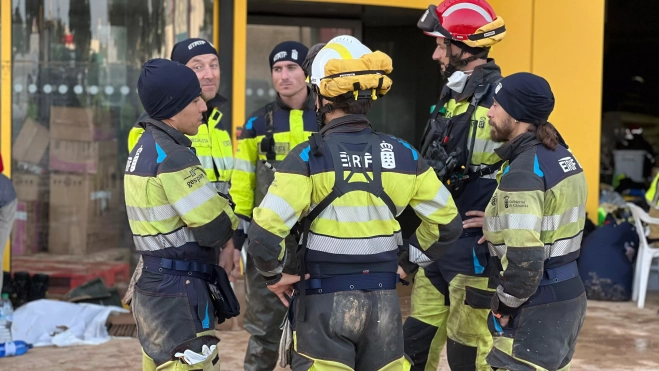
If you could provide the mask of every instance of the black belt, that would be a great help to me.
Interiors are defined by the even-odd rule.
[[[178,260],[163,258],[148,256],[143,256],[144,265],[144,269],[151,272],[182,276],[189,276],[199,278],[208,281],[213,281],[215,277],[215,269],[216,265],[192,261]]]
[[[475,231],[470,231],[464,230],[459,238],[465,238],[478,236],[482,236],[483,234],[483,233],[482,229],[479,229]]]
[[[395,289],[400,277],[395,273],[370,273],[368,274],[343,275],[327,278],[314,278],[305,281],[305,294],[308,295],[333,293],[343,291],[347,291],[364,290],[368,291],[379,290],[390,290]],[[300,290],[299,282],[295,287]]]
[[[555,284],[561,282],[566,281],[575,277],[579,276],[578,266],[576,260],[566,264],[555,268],[546,268],[542,278],[539,284],[539,286]]]

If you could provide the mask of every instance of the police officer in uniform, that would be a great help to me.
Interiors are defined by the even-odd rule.
[[[365,115],[374,100],[378,100],[389,91],[392,82],[386,75],[392,71],[392,60],[382,52],[373,52],[352,36],[339,36],[328,42],[313,60],[311,81],[317,93],[316,106],[320,132],[295,148],[278,167],[275,178],[261,206],[255,209],[249,235],[250,241],[248,252],[269,288],[288,306],[294,283],[296,290],[290,313],[294,329],[291,364],[293,370],[409,370],[409,363],[404,359],[401,315],[395,286],[397,282],[397,256],[402,244],[400,227],[396,218],[410,204],[421,219],[421,225],[409,242],[409,258],[413,263],[424,265],[438,259],[461,232],[461,221],[450,194],[417,151],[407,143],[387,134],[375,132]],[[290,250],[281,247],[291,227],[302,217],[304,228],[302,242],[298,255],[300,269],[297,275],[286,274],[283,267]]]
[[[307,54],[308,48],[298,42],[289,41],[278,44],[272,51],[269,58],[274,88],[277,92],[277,99],[253,113],[246,122],[239,138],[235,159],[235,167],[232,177],[231,197],[236,204],[236,213],[240,220],[240,225],[234,238],[234,245],[239,250],[243,245],[252,215],[253,208],[259,205],[265,196],[279,164],[293,147],[306,140],[316,128],[313,96],[305,81],[305,72],[301,66]],[[280,303],[278,298],[267,289],[250,258],[246,260],[245,274],[246,308],[243,327],[251,334],[244,362],[245,371],[270,371],[274,369],[277,358],[278,343],[282,332],[279,328],[287,309]],[[286,263],[286,271],[293,274],[296,269],[295,249],[298,244],[292,235],[286,239],[286,246],[291,252]]]
[[[497,85],[493,105],[488,113],[493,141],[508,142],[496,151],[505,162],[497,175],[499,185],[486,209],[483,230],[496,265],[492,271],[496,290],[491,302],[491,313],[488,322],[494,341],[494,346],[486,360],[494,369],[515,370],[569,370],[577,339],[585,317],[587,301],[585,291],[577,267],[585,221],[585,204],[587,196],[587,186],[583,170],[552,124],[547,121],[554,107],[554,97],[547,80],[529,73],[516,73],[505,78]]]
[[[494,84],[501,79],[500,69],[493,60],[487,58],[490,47],[503,39],[505,35],[504,21],[485,0],[447,0],[437,6],[431,5],[419,20],[418,27],[428,35],[436,38],[437,47],[432,57],[440,63],[446,83],[429,121],[420,151],[451,191],[464,223],[464,230],[460,238],[439,261],[418,270],[414,282],[411,313],[404,325],[406,354],[414,361],[413,371],[437,370],[441,351],[446,343],[448,363],[452,371],[491,370],[484,359],[491,348],[492,341],[486,322],[492,290],[488,288],[488,247],[482,243],[482,215],[496,186],[495,175],[502,161],[494,151],[501,145],[490,138],[487,114],[494,92]],[[408,264],[401,264],[407,273],[414,272],[418,267]]]
[[[207,107],[201,96],[202,88],[193,70],[179,63],[163,59],[153,59],[144,65],[138,81],[138,91],[141,102],[149,116],[140,123],[144,131],[129,156],[124,180],[126,208],[134,242],[143,259],[143,271],[136,284],[132,302],[132,308],[138,329],[138,337],[143,349],[143,370],[171,370],[190,369],[219,370],[218,340],[215,336],[215,323],[238,314],[235,300],[225,270],[216,265],[221,250],[239,224],[227,199],[222,197],[208,179],[187,135],[196,135]],[[205,356],[205,360],[185,365],[175,355],[186,350]],[[228,313],[224,305],[232,304],[233,313]]]

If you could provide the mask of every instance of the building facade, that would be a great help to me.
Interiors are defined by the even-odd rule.
[[[377,128],[417,144],[431,108],[440,92],[439,67],[431,58],[435,42],[416,29],[416,20],[432,0],[321,0],[293,1],[261,0],[9,0],[0,2],[0,53],[2,83],[0,89],[0,150],[5,161],[5,173],[13,179],[19,198],[19,214],[3,268],[17,270],[12,264],[38,253],[66,256],[90,256],[108,250],[133,248],[123,205],[123,170],[127,155],[127,134],[142,110],[135,88],[142,64],[151,58],[168,57],[173,44],[191,36],[212,40],[219,49],[222,74],[220,93],[230,100],[223,110],[232,123],[234,139],[250,113],[274,98],[267,58],[273,46],[284,40],[297,40],[309,46],[346,33],[362,39],[367,46],[389,53],[394,60],[393,87],[384,104],[376,105],[369,115]],[[598,198],[603,45],[605,0],[488,0],[505,21],[508,32],[505,40],[491,52],[505,75],[526,70],[548,79],[556,96],[556,108],[550,119],[565,137],[586,172],[591,196],[588,201],[588,215],[596,215]]]

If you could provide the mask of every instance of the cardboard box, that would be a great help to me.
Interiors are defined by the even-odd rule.
[[[14,173],[12,176],[12,181],[19,201],[34,201],[45,200],[45,193],[47,192],[48,182],[48,177],[44,175],[40,175],[20,173]]]
[[[49,228],[49,238],[48,249],[49,253],[79,255],[95,252],[109,248],[116,248],[119,243],[119,237],[127,224],[123,196],[123,186],[115,165],[107,168],[103,167],[99,169],[95,175],[71,174],[51,174],[50,181]]]
[[[110,112],[101,110],[95,110],[87,108],[51,106],[50,115],[50,137],[54,139],[77,141],[85,141],[108,140],[116,138],[116,131],[111,122]]]
[[[60,171],[72,173],[77,173],[96,174],[104,161],[106,166],[116,165],[118,153],[117,140],[92,142],[59,140],[57,139],[51,139],[50,144],[50,157],[49,166],[51,171]]]
[[[48,129],[38,124],[33,120],[28,117],[24,123],[12,148],[12,156],[14,160],[32,164],[39,164],[48,146],[49,137],[49,133]]]
[[[11,249],[13,255],[18,256],[30,255],[39,252],[44,238],[44,233],[47,228],[44,216],[44,209],[47,205],[41,201],[19,201],[17,204],[17,210],[16,217],[13,228]]]

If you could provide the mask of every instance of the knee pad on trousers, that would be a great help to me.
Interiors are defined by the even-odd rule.
[[[476,360],[478,352],[477,347],[472,347],[461,344],[449,338],[447,341],[447,359],[451,371],[472,371],[476,370]]]

